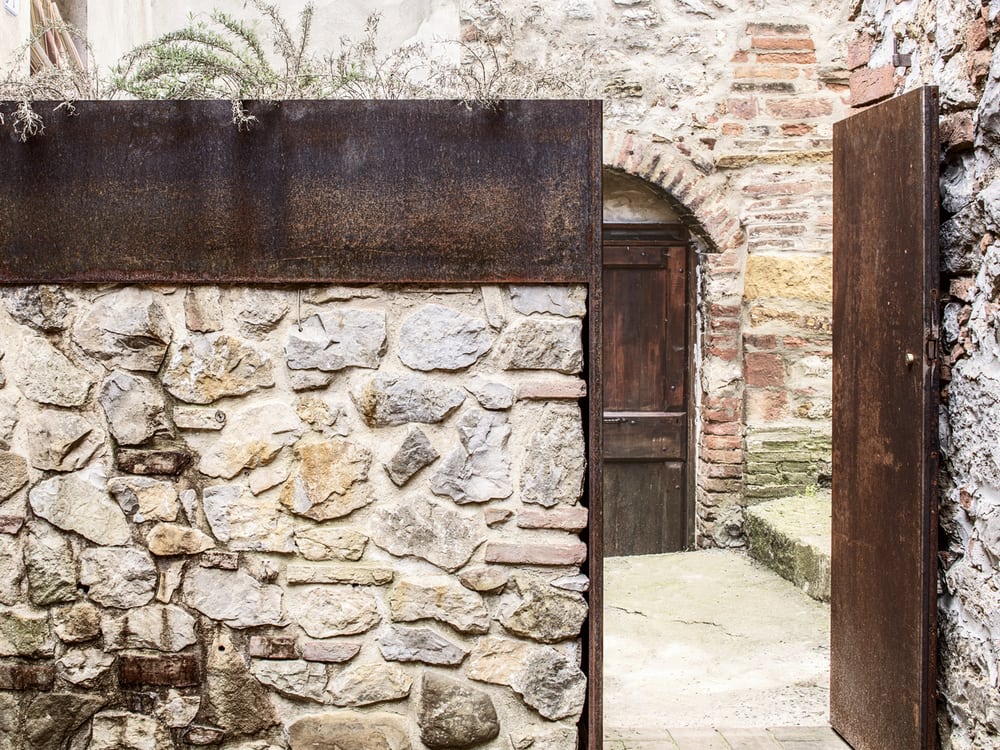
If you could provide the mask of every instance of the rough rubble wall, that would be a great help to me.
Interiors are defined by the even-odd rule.
[[[581,411],[585,290],[579,287],[489,287],[458,288],[7,288],[0,311],[0,499],[0,749],[5,750],[220,747],[237,750],[330,746],[375,748],[464,747],[574,749],[585,692],[580,636],[586,614],[582,494],[585,466]]]
[[[1000,451],[996,428],[1000,425],[1000,299],[1000,98],[1000,55],[993,54],[1000,34],[1000,2],[973,0],[912,0],[901,4],[870,2],[858,3],[857,34],[850,47],[852,98],[860,107],[924,83],[940,86],[942,150],[942,219],[941,250],[945,276],[942,445],[943,465],[940,520],[948,540],[942,554],[939,687],[943,701],[941,732],[944,748],[985,750],[1000,745],[1000,497]],[[910,59],[893,59],[894,49]]]
[[[500,14],[517,21],[504,49],[524,64],[582,84],[585,94],[606,98],[604,165],[656,185],[682,218],[705,240],[708,251],[700,257],[702,358],[697,481],[700,543],[728,546],[742,543],[743,504],[820,485],[829,477],[831,342],[831,123],[847,114],[846,9],[842,4],[804,2],[759,3],[689,0],[564,0],[540,13],[535,3],[470,0],[463,4],[464,37],[472,42],[501,28]],[[797,466],[769,467],[768,444],[793,445]]]

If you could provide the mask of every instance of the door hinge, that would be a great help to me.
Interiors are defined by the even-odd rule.
[[[936,336],[932,336],[927,339],[926,346],[926,357],[929,363],[937,363],[939,355],[938,340]]]

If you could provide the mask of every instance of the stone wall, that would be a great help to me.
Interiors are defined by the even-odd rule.
[[[4,289],[0,319],[0,743],[2,750],[219,748],[253,750],[314,748],[316,737],[345,748],[467,747],[569,750],[575,747],[586,686],[579,635],[586,616],[582,497],[585,461],[581,411],[585,290],[579,287],[347,288],[28,287]]]
[[[850,49],[852,101],[862,107],[924,83],[940,86],[942,151],[941,193],[942,215],[941,249],[946,295],[942,313],[944,333],[942,447],[943,461],[940,521],[948,541],[941,553],[942,568],[939,610],[941,734],[944,750],[988,749],[1000,746],[1000,609],[997,605],[1000,582],[1000,446],[996,436],[1000,418],[1000,356],[997,294],[1000,272],[1000,58],[994,53],[1000,32],[1000,3],[975,0],[913,0],[898,4],[865,1],[857,5],[856,34]]]

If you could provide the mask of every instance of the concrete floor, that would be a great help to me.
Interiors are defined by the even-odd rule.
[[[604,742],[606,750],[753,750],[757,748],[811,750],[848,747],[828,728],[829,666],[829,608],[739,552],[708,550],[694,552],[605,559],[604,705]]]

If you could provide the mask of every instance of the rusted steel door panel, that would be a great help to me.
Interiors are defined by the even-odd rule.
[[[600,153],[601,105],[592,101],[507,101],[494,110],[450,101],[295,101],[250,107],[261,122],[249,132],[240,132],[231,124],[230,103],[214,101],[109,101],[77,103],[74,117],[43,102],[35,105],[45,116],[46,132],[20,144],[8,128],[0,131],[0,282],[42,281],[311,282],[383,282],[588,281],[588,255],[599,220],[589,199],[601,167],[592,160]],[[10,113],[11,103],[0,103],[0,112]]]
[[[929,750],[935,746],[935,643],[937,520],[937,420],[938,160],[937,89],[923,88],[860,113],[834,126],[834,278],[833,557],[831,645],[831,724],[857,750]]]
[[[604,370],[605,552],[610,555],[649,554],[683,549],[689,542],[689,502],[687,480],[688,439],[687,380],[689,374],[688,245],[676,236],[675,227],[643,228],[608,226],[605,231],[603,254],[604,280]]]

